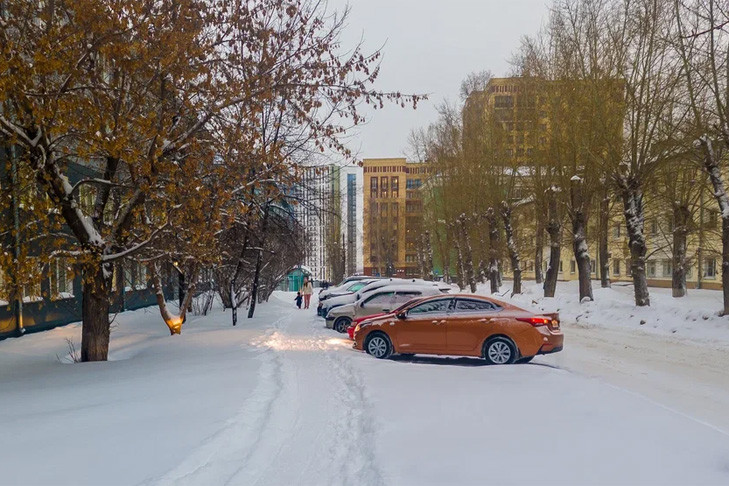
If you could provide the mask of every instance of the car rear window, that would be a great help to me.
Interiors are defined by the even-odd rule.
[[[494,304],[490,302],[481,300],[462,299],[458,299],[455,308],[455,312],[460,312],[464,313],[471,312],[477,312],[492,311],[497,309],[498,307]]]

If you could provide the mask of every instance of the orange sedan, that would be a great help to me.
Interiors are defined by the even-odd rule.
[[[420,354],[453,355],[482,357],[492,364],[505,364],[530,361],[535,355],[562,351],[564,337],[560,329],[558,314],[536,314],[507,303],[476,295],[444,295],[418,300],[395,314],[389,314],[364,321],[354,329],[354,347],[378,358],[386,358],[393,354]]]

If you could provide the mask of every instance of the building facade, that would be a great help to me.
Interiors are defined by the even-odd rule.
[[[422,243],[423,219],[423,202],[420,189],[427,174],[426,164],[408,162],[403,158],[385,158],[383,159],[364,159],[363,164],[364,199],[363,208],[363,241],[364,273],[368,275],[410,277],[420,276],[418,260],[418,245]]]
[[[489,111],[500,124],[503,147],[500,163],[524,172],[519,179],[526,192],[535,192],[532,186],[536,167],[553,130],[558,128],[559,120],[550,120],[545,100],[547,85],[540,79],[516,78],[493,78],[483,91],[473,93],[467,101],[464,113],[464,138],[468,138],[471,131],[479,129],[480,113]],[[689,288],[721,289],[721,220],[708,187],[699,182],[695,191],[702,191],[693,207],[687,244],[687,283]],[[673,215],[656,205],[646,207],[644,230],[648,247],[646,266],[646,275],[650,286],[671,287],[673,270],[672,250],[674,225]],[[632,283],[629,244],[621,202],[614,200],[608,206],[608,256],[610,281]],[[549,264],[549,250],[546,239],[544,248],[536,248],[534,237],[520,237],[519,241],[524,279],[535,279],[535,253],[541,252],[543,272]],[[561,259],[556,264],[559,280],[577,280],[578,272],[573,253],[570,225],[566,220],[563,225]],[[600,278],[598,247],[599,228],[598,205],[593,205],[587,233],[593,278]],[[533,235],[537,228],[535,202],[520,209],[515,216],[518,228]],[[613,99],[622,100],[622,82],[610,82],[605,85],[606,103]],[[503,273],[507,278],[511,274],[507,257],[502,262]],[[616,123],[616,136],[620,137],[620,124]],[[662,191],[662,187],[652,187],[653,191]],[[573,83],[571,88],[580,86]]]

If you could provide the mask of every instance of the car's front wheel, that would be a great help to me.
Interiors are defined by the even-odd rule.
[[[337,332],[342,333],[346,333],[347,329],[350,325],[352,321],[353,320],[348,317],[340,317],[335,321],[334,326],[334,328]]]
[[[484,344],[483,357],[491,364],[511,364],[517,359],[517,351],[516,347],[512,341],[505,337],[498,336],[489,340]]]
[[[384,333],[378,332],[367,337],[365,348],[367,353],[379,359],[384,359],[389,357],[392,353],[392,345],[390,339]]]

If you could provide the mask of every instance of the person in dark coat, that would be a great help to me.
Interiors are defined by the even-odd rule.
[[[299,309],[301,309],[302,303],[303,298],[300,291],[298,291],[296,296],[295,299],[296,304]]]

